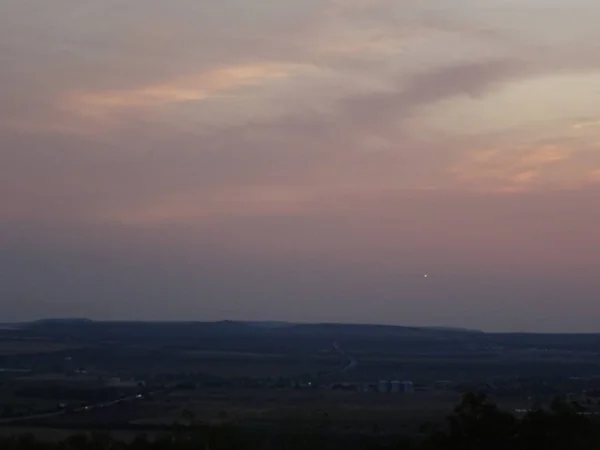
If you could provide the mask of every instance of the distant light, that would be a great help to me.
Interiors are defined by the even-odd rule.
[[[428,278],[429,275],[428,274],[424,274],[424,278]]]

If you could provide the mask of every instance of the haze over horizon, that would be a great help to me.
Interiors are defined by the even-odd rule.
[[[362,0],[173,1],[3,0],[0,9],[0,322],[62,316],[150,320],[281,320],[303,322],[348,322],[460,327],[494,331],[600,332],[600,79],[600,3],[589,0],[486,0],[424,1]]]

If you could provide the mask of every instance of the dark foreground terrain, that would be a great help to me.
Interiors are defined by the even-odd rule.
[[[447,418],[464,393],[475,392],[488,395],[520,425],[531,420],[559,420],[553,416],[537,416],[530,411],[547,410],[558,395],[566,405],[577,405],[577,421],[594,421],[600,409],[600,335],[493,334],[464,330],[360,325],[217,322],[213,323],[154,323],[94,322],[86,320],[49,320],[0,328],[0,437],[26,433],[57,443],[76,433],[111,433],[113,438],[146,448],[137,436],[142,433],[152,440],[195,430],[212,435],[243,436],[243,441],[291,439],[294,443],[318,437],[355,444],[373,438],[382,445],[395,438],[430,442],[434,434],[423,433],[423,424],[448,428]]]
[[[252,449],[311,450],[331,449],[358,450],[380,449],[413,450],[588,450],[600,448],[600,428],[592,416],[586,415],[577,404],[567,402],[563,399],[555,399],[548,410],[541,409],[528,412],[521,418],[502,410],[481,395],[467,394],[442,424],[422,427],[418,436],[395,433],[345,434],[331,430],[326,422],[307,428],[292,427],[263,430],[228,425],[212,426],[193,421],[161,435],[151,436],[140,434],[127,440],[116,438],[109,433],[96,432],[75,434],[56,441],[43,440],[31,433],[0,439],[1,448],[13,450],[52,449],[124,449],[178,449],[248,450]]]

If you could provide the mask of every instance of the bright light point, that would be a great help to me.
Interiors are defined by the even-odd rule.
[[[428,278],[429,275],[428,274],[424,274],[424,278]]]

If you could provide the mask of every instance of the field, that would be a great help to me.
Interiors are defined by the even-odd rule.
[[[85,346],[76,344],[38,340],[18,340],[13,341],[0,341],[0,355],[14,355],[35,354],[61,352],[71,350],[78,350],[84,348]]]
[[[312,429],[325,427],[338,431],[367,432],[375,428],[392,432],[416,432],[421,424],[428,422],[441,422],[460,398],[456,393],[439,394],[419,393],[412,396],[384,396],[375,393],[369,394],[325,391],[309,393],[265,390],[251,391],[212,390],[188,395],[178,392],[147,402],[125,405],[104,411],[92,411],[85,414],[59,416],[31,422],[22,426],[43,426],[48,429],[59,429],[78,430],[84,429],[103,430],[140,431],[149,432],[169,429],[176,424],[187,425],[195,423],[221,424],[227,423],[246,427],[288,429]]]

